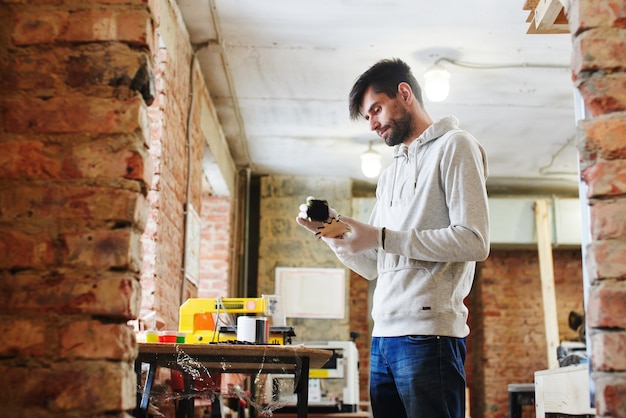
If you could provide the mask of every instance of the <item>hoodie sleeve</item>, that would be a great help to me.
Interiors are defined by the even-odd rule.
[[[377,278],[377,250],[369,250],[350,256],[341,256],[337,255],[338,258],[344,265],[363,277],[369,280],[373,280]]]

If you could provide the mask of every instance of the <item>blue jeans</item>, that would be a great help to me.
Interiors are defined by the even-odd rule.
[[[403,336],[399,337],[373,337],[371,349],[370,380],[370,396],[374,418],[463,418],[465,414],[465,373],[464,364],[466,352],[465,338],[459,338],[432,336]]]

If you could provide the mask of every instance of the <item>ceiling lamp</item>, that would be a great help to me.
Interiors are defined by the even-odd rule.
[[[424,91],[428,99],[432,102],[440,102],[447,98],[450,88],[450,81],[451,75],[440,63],[444,61],[457,66],[474,69],[491,69],[514,68],[569,68],[569,65],[553,64],[518,63],[508,64],[483,64],[460,61],[455,59],[441,57],[435,61],[434,65],[424,73]]]
[[[361,168],[364,175],[369,178],[374,178],[378,176],[381,170],[381,163],[382,155],[374,150],[372,148],[372,143],[370,142],[368,150],[361,155]]]
[[[442,66],[438,64],[434,64],[424,75],[425,83],[424,87],[425,93],[428,99],[433,102],[439,102],[444,100],[448,96],[450,88],[450,73]]]

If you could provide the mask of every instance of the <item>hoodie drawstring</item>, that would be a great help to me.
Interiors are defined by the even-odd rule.
[[[398,146],[394,155],[394,171],[390,199],[389,206],[391,207],[393,204],[393,199],[394,195],[398,169],[399,159],[404,158],[406,163],[409,163],[408,146],[403,143]]]

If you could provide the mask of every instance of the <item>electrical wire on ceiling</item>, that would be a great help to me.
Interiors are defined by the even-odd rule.
[[[424,74],[425,83],[424,84],[424,91],[429,100],[433,102],[439,102],[446,99],[450,90],[450,81],[451,75],[445,67],[440,63],[445,62],[450,64],[466,68],[475,69],[487,69],[526,68],[552,68],[556,69],[569,68],[569,66],[560,64],[529,63],[525,62],[519,63],[491,64],[475,63],[444,57],[440,57],[435,62]]]
[[[577,136],[573,135],[563,144],[559,148],[551,157],[549,163],[539,168],[540,174],[549,175],[576,175],[579,173],[576,171],[550,171],[550,169],[554,164],[557,157],[569,146],[573,143],[576,137]]]
[[[517,63],[491,64],[479,63],[475,63],[453,59],[445,57],[440,57],[435,61],[434,65],[439,65],[443,62],[447,62],[454,65],[467,68],[476,69],[490,69],[513,68],[570,68],[569,65],[560,64],[538,63],[529,63],[525,62]]]

